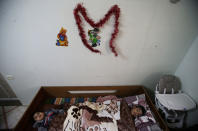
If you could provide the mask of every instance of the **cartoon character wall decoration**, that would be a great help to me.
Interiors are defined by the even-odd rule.
[[[66,34],[67,30],[62,27],[58,35],[57,36],[58,39],[56,45],[59,46],[68,46],[68,42]]]
[[[92,47],[95,47],[100,45],[100,39],[101,37],[97,34],[99,33],[99,29],[97,28],[92,29],[94,30],[88,30],[89,40],[89,41],[92,45]]]
[[[120,8],[116,5],[112,6],[108,12],[104,15],[104,17],[97,22],[94,22],[87,14],[87,12],[85,8],[82,4],[78,4],[76,8],[75,7],[73,14],[74,12],[74,17],[76,21],[76,22],[82,42],[86,48],[87,48],[91,51],[95,53],[102,53],[97,49],[93,47],[97,47],[95,46],[100,45],[100,37],[98,36],[99,28],[102,28],[107,21],[109,20],[112,15],[114,15],[115,20],[113,24],[114,29],[110,37],[109,46],[111,50],[114,54],[116,56],[118,56],[118,54],[113,43],[114,42],[117,35],[119,31],[118,26],[119,28],[119,24]],[[93,30],[89,30],[88,33],[89,41],[87,40],[84,28],[82,22],[82,18],[93,28],[94,28]],[[91,45],[88,43],[91,42]]]

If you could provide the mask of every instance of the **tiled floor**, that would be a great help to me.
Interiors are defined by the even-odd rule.
[[[5,112],[7,121],[8,129],[13,129],[21,117],[25,111],[27,107],[28,106],[4,106],[4,112]],[[7,129],[5,119],[3,113],[3,109],[1,105],[0,108],[0,129]]]

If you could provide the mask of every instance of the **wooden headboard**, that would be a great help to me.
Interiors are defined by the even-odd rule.
[[[134,95],[141,94],[145,92],[143,86],[57,86],[59,87],[51,86],[45,86],[47,87],[42,87],[47,94],[52,97],[84,97],[89,96],[87,97],[98,96],[112,95],[121,96],[129,96]]]

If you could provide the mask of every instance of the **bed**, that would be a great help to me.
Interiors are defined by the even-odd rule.
[[[118,97],[125,97],[134,96],[142,94],[146,95],[145,96],[146,101],[155,119],[159,126],[162,130],[169,130],[167,126],[160,115],[159,114],[148,95],[144,87],[142,86],[60,86],[50,86],[46,87],[41,87],[34,98],[24,114],[16,126],[14,130],[17,131],[22,131],[24,130],[33,131],[38,129],[34,128],[33,127],[34,121],[32,116],[33,116],[35,112],[40,111],[45,111],[47,107],[48,105],[45,104],[46,99],[63,98],[67,97],[67,98],[71,97],[72,98],[77,97],[75,98],[88,97],[96,97],[103,96],[114,95]],[[51,108],[56,107],[60,105],[58,105],[50,105]],[[130,130],[135,130],[135,127],[132,129]]]

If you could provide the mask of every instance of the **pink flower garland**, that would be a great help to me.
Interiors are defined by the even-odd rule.
[[[80,4],[78,4],[76,8],[74,10],[74,15],[76,22],[77,25],[79,30],[79,34],[83,43],[87,48],[93,52],[98,53],[102,53],[99,50],[95,49],[90,45],[89,45],[87,40],[86,39],[85,31],[84,30],[82,26],[81,25],[82,20],[81,19],[80,15],[78,13],[79,11],[87,22],[88,23],[94,28],[98,28],[103,26],[107,21],[108,20],[109,20],[111,15],[115,15],[114,31],[111,35],[111,39],[110,40],[109,45],[112,51],[115,55],[116,56],[118,55],[115,49],[115,45],[114,47],[113,42],[117,35],[119,30],[118,29],[119,23],[120,9],[117,4],[112,7],[111,8],[103,18],[98,21],[100,22],[95,23],[92,19],[87,16],[87,13],[85,8]]]

